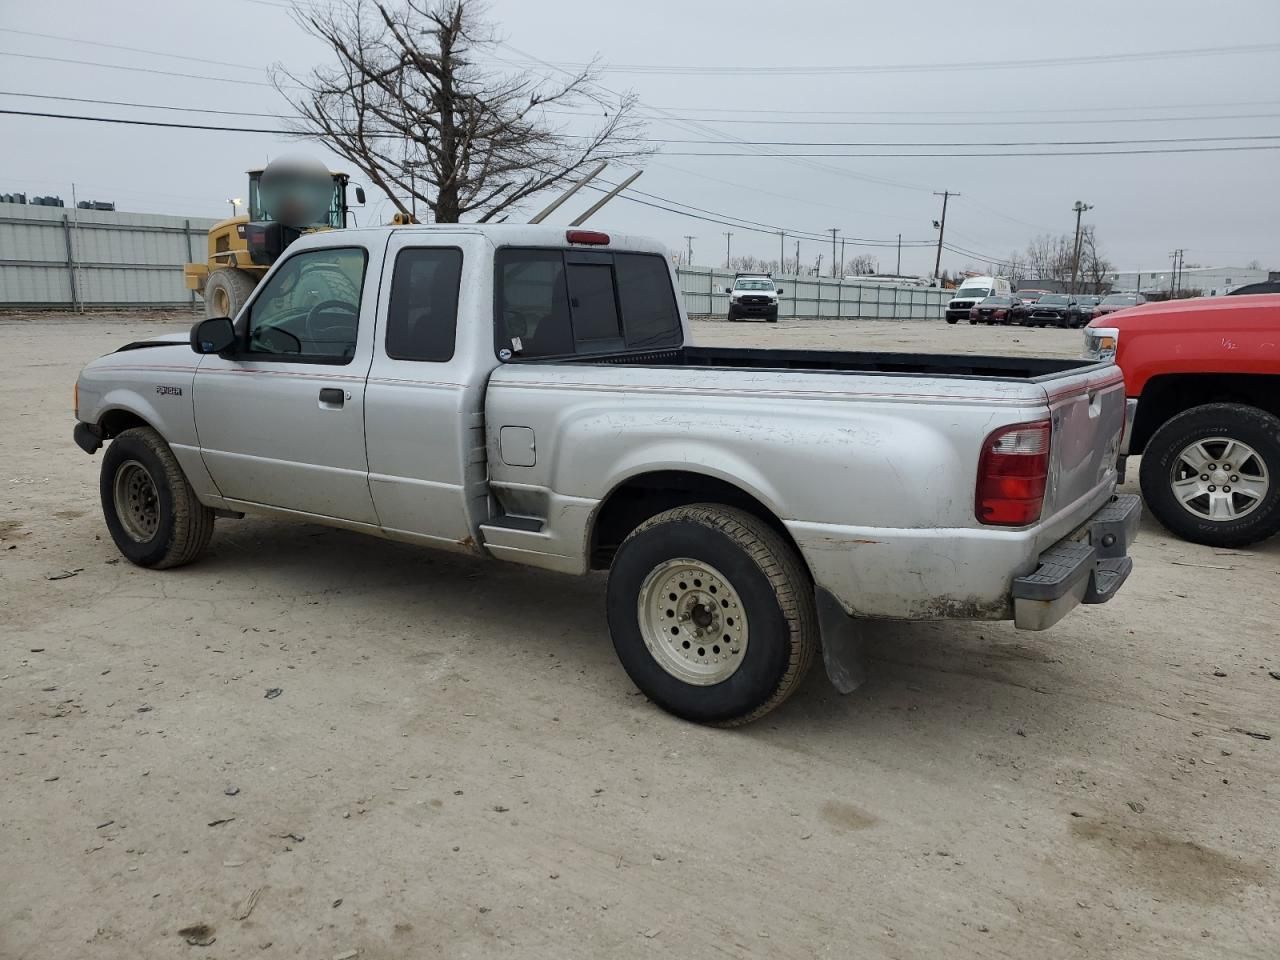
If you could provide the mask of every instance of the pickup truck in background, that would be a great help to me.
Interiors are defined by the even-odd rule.
[[[784,291],[776,286],[771,276],[767,274],[746,274],[740,273],[735,276],[734,284],[726,289],[729,299],[727,318],[730,322],[753,318],[760,318],[773,323],[777,322],[779,310],[779,299]]]
[[[1163,525],[1183,539],[1218,547],[1242,547],[1280,533],[1280,294],[1190,299],[1134,306],[1096,319],[1085,329],[1087,359],[1114,359],[1125,376],[1127,413],[1121,456],[1141,455],[1140,482],[1146,504]]]
[[[205,319],[185,335],[132,343],[85,366],[77,383],[75,440],[90,454],[106,443],[99,490],[107,527],[123,556],[144,567],[174,567],[199,557],[217,520],[253,511],[572,574],[607,570],[606,615],[617,655],[639,689],[669,712],[701,722],[732,726],[760,716],[788,697],[818,652],[841,691],[860,683],[858,618],[1013,620],[1019,628],[1046,629],[1079,604],[1108,601],[1132,568],[1126,551],[1139,519],[1140,498],[1114,496],[1124,400],[1120,371],[1106,361],[694,347],[665,250],[650,240],[546,226],[443,225],[343,230],[305,236],[289,247],[236,318]]]

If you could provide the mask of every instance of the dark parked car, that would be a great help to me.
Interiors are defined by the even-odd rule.
[[[1067,325],[1073,328],[1081,328],[1088,324],[1096,314],[1095,309],[1104,297],[1095,295],[1081,295],[1076,297],[1068,312]]]
[[[1019,318],[1024,326],[1066,326],[1068,316],[1075,302],[1073,298],[1066,294],[1044,294],[1033,303],[1023,308]]]
[[[1017,296],[991,296],[983,299],[973,306],[969,312],[969,324],[975,324],[981,321],[988,324],[1007,324],[1011,322],[1014,309],[1021,303]]]
[[[1280,293],[1280,281],[1262,281],[1242,286],[1228,292],[1228,295],[1251,295],[1273,293]]]
[[[1105,315],[1128,307],[1147,303],[1147,298],[1141,294],[1129,293],[1107,295],[1101,300],[1094,311],[1094,317]]]

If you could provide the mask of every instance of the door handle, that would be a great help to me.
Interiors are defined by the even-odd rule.
[[[343,406],[345,399],[345,394],[344,390],[337,388],[321,388],[319,392],[319,400],[321,404],[339,407]]]

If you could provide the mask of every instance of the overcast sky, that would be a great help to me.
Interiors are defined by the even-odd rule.
[[[1280,1],[1201,2],[1079,1],[1068,4],[956,2],[864,3],[689,0],[491,0],[490,13],[509,45],[495,55],[519,60],[513,49],[557,65],[601,57],[607,88],[634,90],[652,117],[647,135],[656,138],[922,143],[1276,136],[1271,140],[1230,141],[1233,146],[1280,145]],[[933,242],[943,188],[963,194],[948,209],[947,241],[997,257],[1024,248],[1033,234],[1074,229],[1073,201],[1086,200],[1105,254],[1121,269],[1164,267],[1173,248],[1184,247],[1188,264],[1280,267],[1279,150],[1110,156],[956,157],[952,147],[827,148],[834,152],[934,152],[944,157],[800,159],[671,155],[744,148],[665,144],[635,187],[667,199],[793,230],[819,233],[834,226],[850,237]],[[247,111],[281,110],[279,95],[260,84],[273,60],[299,71],[326,60],[325,51],[293,25],[286,0],[118,0],[47,0],[37,3],[0,0],[0,108],[250,126],[275,126],[270,118],[219,117],[9,96],[24,93]],[[205,217],[229,213],[225,198],[244,196],[244,169],[299,148],[283,138],[258,134],[168,130],[0,115],[0,192],[50,193],[116,201],[119,209]],[[681,251],[692,233],[696,264],[724,263],[725,230],[733,229],[732,252],[777,257],[778,239],[615,200],[591,224],[652,235]],[[869,67],[1072,58],[1270,44],[1266,51],[992,69],[907,69],[868,73]],[[933,248],[905,247],[902,272],[931,273]],[[17,30],[167,52],[168,57],[30,36]],[[372,196],[361,223],[384,221],[391,211]],[[944,251],[943,265],[954,270],[980,260]],[[757,66],[771,73],[706,74],[705,69]],[[885,272],[895,269],[893,248],[872,248]],[[809,263],[831,246],[807,241],[801,255]],[[574,199],[554,219],[565,222],[590,201]],[[180,76],[112,69],[79,61],[171,72]],[[347,165],[309,144],[304,149],[343,169]],[[970,151],[1026,151],[1035,147],[973,147]],[[704,119],[699,129],[668,116]],[[232,68],[178,57],[234,62]]]

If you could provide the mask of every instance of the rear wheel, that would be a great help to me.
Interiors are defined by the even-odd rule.
[[[222,268],[213,271],[209,274],[203,295],[205,300],[207,318],[224,317],[235,318],[256,286],[256,279],[249,274],[236,268]]]
[[[1260,541],[1280,532],[1280,418],[1246,404],[1216,403],[1192,408],[1166,422],[1148,441],[1142,453],[1140,479],[1143,495],[1154,516],[1173,533],[1190,541],[1218,547],[1239,547]]]
[[[818,640],[817,614],[811,583],[796,552],[767,524],[746,511],[714,504],[699,504],[671,509],[644,522],[620,546],[610,570],[607,593],[608,620],[615,649],[630,678],[642,692],[663,709],[688,720],[724,726],[744,724],[774,709],[794,691],[811,663]]]
[[[117,547],[126,558],[139,566],[157,568],[176,567],[193,561],[204,551],[213,533],[214,512],[199,502],[171,450],[157,432],[148,426],[124,430],[110,443],[103,457],[100,484],[101,501],[108,529]]]

